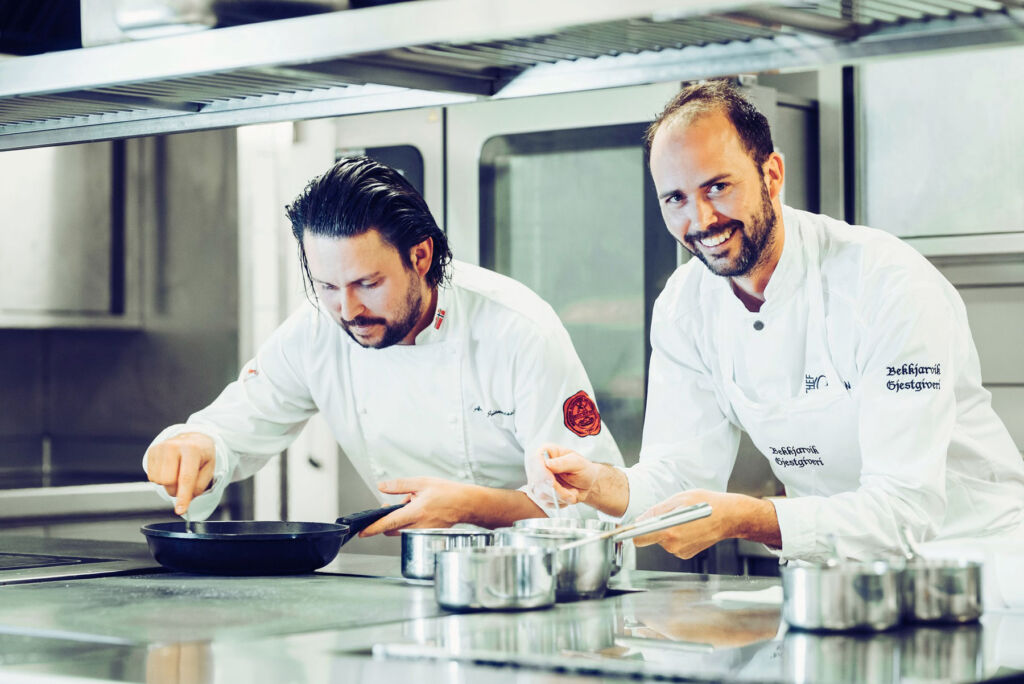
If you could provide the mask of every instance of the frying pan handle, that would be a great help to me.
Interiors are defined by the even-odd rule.
[[[357,534],[368,526],[392,512],[401,508],[406,504],[399,504],[378,508],[369,509],[346,515],[337,519],[335,523],[349,526],[349,535]]]

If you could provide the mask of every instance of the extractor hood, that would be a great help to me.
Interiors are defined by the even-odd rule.
[[[26,147],[448,103],[487,97],[508,97],[853,62],[868,58],[953,48],[1024,43],[1024,0],[749,0],[419,0],[44,54],[0,60],[0,149]]]

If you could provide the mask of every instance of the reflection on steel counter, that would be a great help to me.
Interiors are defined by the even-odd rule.
[[[818,633],[794,630],[787,631],[778,606],[738,600],[715,601],[708,587],[719,579],[713,577],[687,587],[624,595],[607,600],[567,604],[542,613],[458,615],[439,620],[409,622],[401,627],[401,640],[377,643],[373,653],[383,658],[451,660],[490,665],[508,665],[576,674],[654,677],[674,682],[721,678],[733,681],[838,682],[975,681],[1015,671],[986,661],[986,653],[998,653],[999,633],[1007,632],[1009,641],[1020,621],[1008,620],[1004,631],[999,616],[987,616],[986,623],[946,627],[920,626],[882,633]],[[752,596],[762,592],[763,582],[747,584]]]

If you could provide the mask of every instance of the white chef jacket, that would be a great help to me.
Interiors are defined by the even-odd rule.
[[[675,271],[654,306],[647,410],[639,464],[627,470],[630,498],[625,517],[631,517],[679,491],[694,488],[724,491],[735,461],[741,430],[746,431],[786,488],[787,498],[773,501],[781,530],[783,558],[819,559],[827,555],[831,533],[841,555],[854,558],[878,557],[880,551],[899,548],[897,529],[908,525],[916,539],[951,539],[998,533],[1019,533],[1024,517],[1024,464],[1010,436],[990,405],[990,393],[982,387],[979,362],[962,301],[952,285],[917,252],[890,234],[785,207],[782,214],[785,232],[783,253],[764,293],[765,301],[759,312],[749,312],[733,292],[729,279],[715,275],[694,259]]]
[[[452,262],[452,279],[438,288],[435,321],[416,336],[415,345],[394,345],[384,349],[362,348],[324,311],[308,307],[294,314],[273,333],[239,375],[211,405],[158,435],[153,444],[187,431],[208,434],[217,444],[214,486],[190,504],[190,518],[203,520],[214,510],[229,482],[247,477],[289,446],[311,415],[321,411],[338,442],[367,486],[384,502],[387,496],[377,492],[378,481],[405,477],[430,476],[500,488],[525,488],[524,456],[548,441],[567,445],[594,460],[619,465],[624,461],[608,428],[600,423],[591,385],[568,334],[551,307],[527,287],[505,276],[466,263]]]

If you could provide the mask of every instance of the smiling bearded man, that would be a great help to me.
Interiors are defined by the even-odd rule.
[[[667,230],[697,258],[678,268],[655,303],[651,328],[652,351],[640,463],[627,469],[598,465],[559,445],[544,445],[528,472],[538,490],[550,489],[552,477],[564,503],[584,502],[626,520],[703,502],[712,504],[710,517],[636,539],[638,545],[657,543],[685,559],[724,539],[741,538],[764,543],[784,557],[819,561],[832,554],[835,539],[842,555],[865,560],[900,552],[900,530],[909,529],[916,540],[936,539],[960,544],[988,534],[993,544],[1024,540],[1024,465],[1010,435],[992,408],[960,295],[925,258],[890,234],[782,206],[783,159],[774,149],[767,120],[730,83],[710,82],[684,88],[650,127],[647,138],[650,168]],[[787,497],[770,500],[724,492],[736,459],[741,431],[747,433],[785,487]]]

